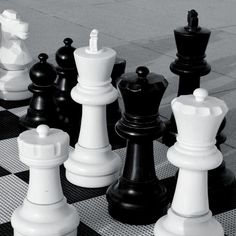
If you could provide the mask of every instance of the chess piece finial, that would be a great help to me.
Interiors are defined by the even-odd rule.
[[[200,88],[196,89],[195,90],[193,93],[194,96],[196,101],[201,102],[203,102],[206,98],[208,95],[208,94],[207,90]]]
[[[99,49],[98,51],[98,32],[99,34],[98,30],[94,29],[93,29],[90,34],[89,47],[89,48],[88,52],[91,53],[98,53]]]
[[[28,65],[32,62],[32,58],[24,42],[28,37],[28,23],[21,21],[16,11],[8,9],[3,11],[0,15],[1,33],[0,58],[0,98],[6,100],[24,100],[29,98],[32,94],[28,90],[28,85],[30,84],[30,80],[28,72]]]
[[[81,124],[79,137],[74,150],[65,164],[66,170],[66,178],[72,183],[84,187],[102,187],[110,185],[114,180],[118,178],[121,162],[120,157],[112,150],[108,139],[106,117],[106,105],[111,103],[117,99],[118,95],[117,91],[111,84],[111,74],[114,64],[116,56],[116,52],[110,48],[103,48],[98,51],[97,44],[97,29],[91,32],[90,42],[90,46],[79,48],[74,51],[74,55],[79,76],[77,85],[72,89],[71,94],[72,100],[83,105]]]
[[[183,95],[176,98],[171,102],[172,109],[174,114],[178,129],[177,142],[168,150],[167,155],[168,160],[174,165],[179,167],[178,179],[174,196],[171,207],[168,211],[167,215],[157,221],[154,231],[154,236],[171,236],[200,235],[205,236],[209,235],[222,236],[224,235],[222,226],[212,217],[212,213],[209,209],[208,196],[208,180],[207,175],[208,170],[214,169],[220,165],[223,159],[221,152],[215,146],[216,140],[215,138],[220,125],[228,109],[224,101],[214,97],[208,96],[208,92],[204,89],[200,88],[194,91],[193,95]]]
[[[45,125],[40,125],[35,129],[29,130],[22,133],[18,136],[19,157],[21,161],[30,167],[30,177],[27,195],[22,205],[15,210],[11,218],[11,222],[14,229],[14,234],[19,235],[32,236],[32,231],[34,235],[54,235],[63,236],[67,235],[76,236],[80,219],[76,209],[67,203],[66,198],[64,197],[60,180],[59,166],[68,158],[69,150],[69,138],[68,134],[58,129],[51,129]]]
[[[200,30],[200,27],[198,25],[198,13],[193,9],[189,11],[188,12],[187,18],[188,26],[185,27],[185,29],[191,32],[197,32],[195,31]]]
[[[37,132],[40,138],[46,138],[44,137],[48,136],[49,131],[49,127],[46,125],[39,125],[36,129]]]
[[[122,222],[133,224],[149,224],[154,222],[161,216],[166,213],[168,201],[165,187],[161,184],[156,176],[154,164],[153,149],[153,140],[162,136],[165,127],[159,116],[159,105],[168,83],[162,75],[150,73],[147,67],[141,66],[136,69],[136,73],[127,73],[121,76],[118,88],[124,102],[124,112],[121,119],[116,123],[116,130],[119,135],[127,141],[127,150],[123,172],[120,178],[116,181],[108,188],[106,196],[107,197],[109,214],[114,218]]]

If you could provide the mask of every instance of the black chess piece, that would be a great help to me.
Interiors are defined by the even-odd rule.
[[[116,131],[122,137],[127,140],[127,146],[126,159],[122,176],[108,188],[106,196],[107,197],[109,214],[114,218],[122,222],[133,224],[146,224],[153,223],[161,216],[166,213],[167,204],[168,202],[166,189],[159,181],[156,175],[155,171],[153,151],[153,140],[162,136],[165,126],[161,120],[158,113],[159,105],[168,83],[163,76],[149,72],[148,68],[144,67],[138,67],[135,73],[129,73],[122,75],[118,87],[124,102],[124,113],[116,125]]]
[[[30,102],[28,110],[26,115],[22,116],[19,121],[19,124],[25,128],[29,129],[34,128],[41,124],[45,124],[51,127],[58,127],[58,117],[56,109],[56,104],[53,95],[53,91],[54,89],[53,84],[57,76],[56,71],[53,65],[47,62],[48,55],[44,53],[40,53],[38,57],[39,58],[39,62],[33,65],[30,70],[29,75],[33,83],[30,84],[28,88],[32,93],[33,95]]]
[[[211,68],[205,59],[206,55],[205,53],[211,33],[208,29],[198,26],[198,14],[194,9],[188,12],[187,20],[188,24],[187,26],[178,28],[174,30],[175,41],[177,48],[177,52],[175,61],[170,64],[170,70],[175,74],[179,76],[179,84],[177,96],[183,95],[192,94],[195,89],[200,87],[200,77],[206,75],[210,72]],[[167,146],[171,146],[175,143],[177,130],[175,120],[173,114],[172,114],[169,122],[167,122],[167,129],[165,134],[163,137],[163,141]]]
[[[70,93],[72,88],[77,85],[77,80],[78,74],[74,58],[74,52],[76,48],[72,47],[73,40],[70,38],[65,38],[63,42],[64,42],[64,46],[58,49],[55,55],[55,58],[58,65],[56,68],[57,73],[57,77],[54,83],[55,88],[54,95],[56,100],[57,106],[57,111],[59,115],[60,128],[69,133],[71,138],[70,141],[74,144],[77,140],[80,128],[80,124],[82,111],[82,107],[81,104],[75,102],[71,97]]]
[[[205,59],[206,55],[205,53],[211,32],[209,30],[198,25],[198,14],[194,9],[188,12],[187,20],[188,26],[177,28],[174,32],[177,49],[177,58],[170,66],[170,70],[175,74],[179,76],[179,86],[177,96],[183,95],[192,94],[195,89],[200,87],[200,77],[210,73],[211,68]],[[208,178],[209,196],[210,202],[215,201],[216,192],[219,192],[223,188],[230,190],[236,183],[234,174],[230,170],[225,167],[225,162],[223,161],[221,165],[217,168],[208,172]],[[166,123],[167,128],[162,140],[168,146],[172,146],[176,141],[176,136],[177,130],[175,120],[173,114],[172,114],[169,122]],[[216,145],[220,150],[220,145],[225,142],[226,138],[222,131],[226,122],[225,117],[216,136]]]
[[[107,110],[106,115],[107,113],[107,123],[108,135],[110,143],[114,149],[120,148],[125,146],[126,143],[124,139],[119,136],[115,131],[115,125],[117,122],[121,117],[121,111],[119,105],[118,99],[112,103],[107,105]],[[121,58],[116,58],[116,59],[112,72],[111,77],[112,81],[112,85],[116,88],[121,76],[121,75],[125,73],[126,64],[126,60],[125,60]]]

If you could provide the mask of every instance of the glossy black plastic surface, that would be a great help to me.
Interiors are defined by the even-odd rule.
[[[160,120],[158,112],[160,102],[168,83],[161,75],[150,73],[146,67],[138,67],[135,73],[129,73],[122,75],[118,87],[123,99],[125,111],[121,118],[116,125],[116,130],[119,135],[127,140],[127,150],[125,163],[122,175],[116,182],[109,187],[107,192],[108,208],[109,214],[114,218],[122,222],[133,224],[148,224],[153,223],[161,216],[166,213],[168,201],[166,188],[161,184],[156,176],[155,171],[153,152],[153,140],[161,137],[165,127],[163,122]]]

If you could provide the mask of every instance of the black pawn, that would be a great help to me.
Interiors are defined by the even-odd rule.
[[[138,67],[135,73],[128,73],[123,75],[120,80],[118,87],[124,102],[124,113],[116,125],[116,130],[119,135],[127,140],[127,146],[126,159],[122,175],[118,180],[108,188],[106,196],[107,197],[109,214],[114,218],[122,222],[132,224],[147,224],[154,223],[161,216],[166,213],[167,204],[168,204],[166,188],[161,184],[156,176],[155,171],[153,151],[153,140],[162,136],[165,126],[159,117],[159,105],[168,83],[163,76],[152,73],[145,67]]]
[[[57,77],[54,83],[55,89],[54,95],[56,100],[58,115],[59,113],[60,128],[69,133],[71,138],[71,142],[76,142],[78,137],[80,127],[80,123],[82,111],[82,106],[74,101],[71,97],[70,93],[72,88],[77,85],[77,80],[78,74],[74,58],[74,53],[75,49],[72,45],[73,41],[71,38],[65,38],[63,42],[64,42],[64,46],[58,49],[55,56],[56,61],[58,65],[56,68],[57,73]]]
[[[126,143],[125,140],[120,137],[115,131],[115,125],[117,122],[121,117],[121,111],[119,105],[118,99],[112,103],[107,105],[107,113],[106,111],[107,117],[107,124],[109,140],[111,145],[112,145],[113,149],[117,149],[125,146]],[[111,77],[112,81],[112,85],[116,88],[121,76],[121,75],[125,73],[126,64],[126,60],[117,57],[112,71]]]
[[[176,42],[177,52],[175,61],[170,64],[170,70],[175,74],[179,76],[179,84],[177,96],[183,95],[192,94],[195,89],[200,87],[200,80],[201,76],[207,75],[211,69],[210,65],[206,62],[205,58],[206,56],[205,52],[207,47],[211,32],[207,29],[199,26],[198,23],[198,14],[194,9],[188,12],[187,18],[188,26],[178,28],[174,30],[175,42]],[[170,120],[167,124],[167,129],[166,133],[163,137],[163,142],[168,146],[172,146],[176,141],[176,136],[177,130],[175,120],[172,113]]]
[[[28,88],[32,93],[33,95],[28,108],[27,114],[21,117],[19,122],[23,127],[28,129],[35,128],[41,124],[45,124],[51,127],[58,127],[58,121],[57,123],[58,118],[56,110],[56,106],[55,101],[53,95],[53,91],[54,89],[53,84],[57,76],[56,71],[53,65],[47,62],[48,57],[46,53],[42,53],[38,56],[39,62],[33,65],[30,70],[29,75],[33,83],[30,84]]]

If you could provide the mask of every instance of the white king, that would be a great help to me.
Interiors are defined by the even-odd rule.
[[[98,44],[98,30],[93,30],[90,35],[89,46],[76,49],[74,55],[79,76],[78,79],[78,84],[72,89],[71,93],[72,99],[83,105],[82,112],[82,117],[79,138],[74,150],[70,155],[68,160],[65,164],[67,179],[73,184],[84,187],[101,187],[110,185],[115,180],[118,178],[121,162],[120,157],[112,151],[109,143],[107,131],[106,114],[106,105],[116,100],[118,96],[118,92],[111,84],[111,74],[114,64],[116,56],[116,52],[112,49],[108,48],[103,48],[99,49]]]
[[[212,217],[212,213],[209,209],[208,198],[208,191],[207,180],[208,170],[214,169],[222,163],[222,153],[215,147],[216,139],[215,141],[216,134],[223,119],[228,110],[227,106],[222,100],[209,96],[206,90],[199,88],[194,91],[193,95],[186,95],[175,98],[171,103],[177,126],[178,133],[177,138],[177,142],[167,151],[167,157],[170,162],[179,168],[178,180],[171,208],[168,210],[168,214],[157,221],[154,231],[155,236],[223,236],[224,234],[223,229],[219,222]]]

